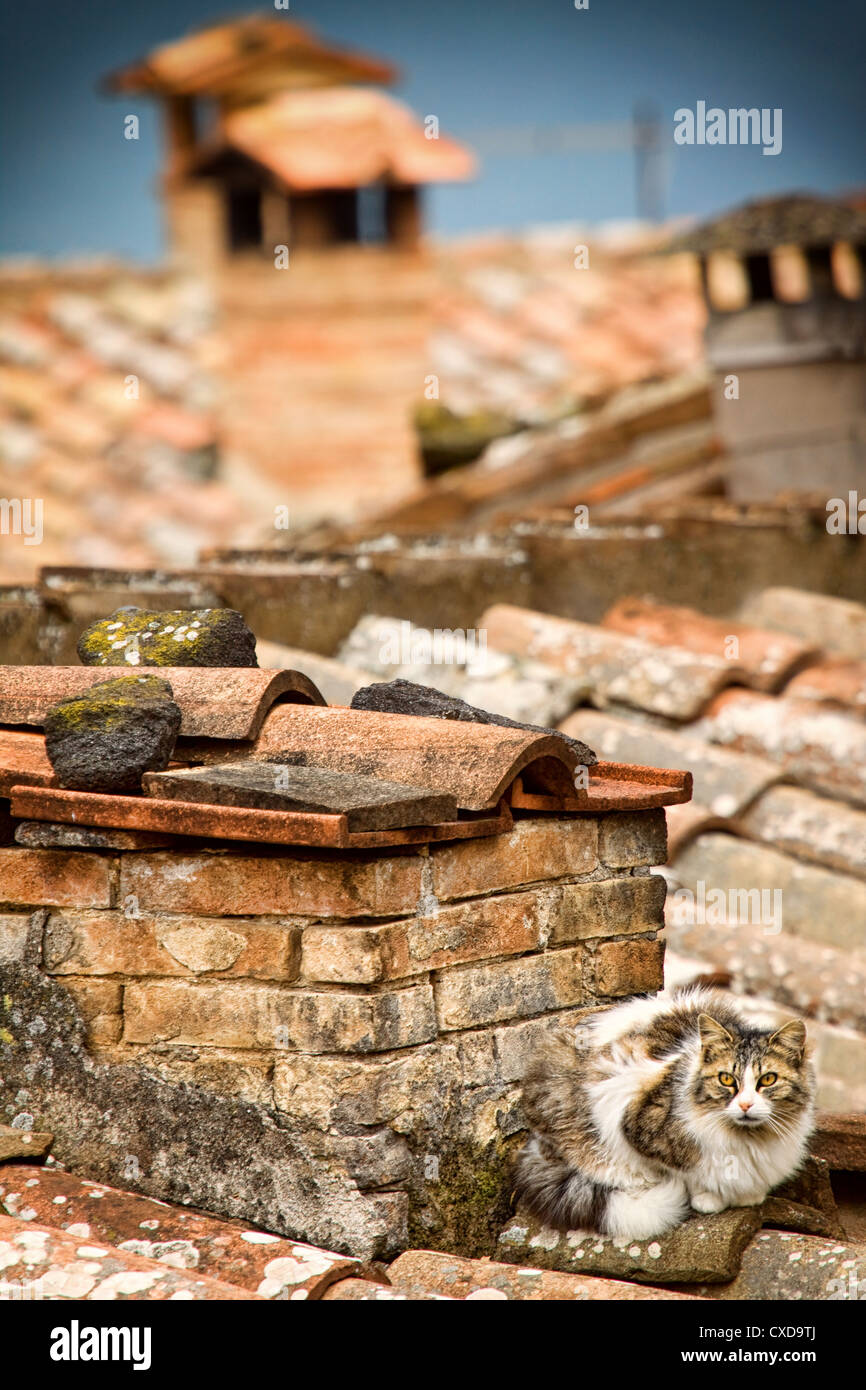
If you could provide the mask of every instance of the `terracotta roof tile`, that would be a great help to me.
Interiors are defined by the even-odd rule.
[[[147,58],[109,75],[105,84],[114,91],[212,92],[229,90],[246,74],[280,59],[289,72],[324,71],[343,80],[389,82],[395,80],[396,70],[386,62],[334,47],[320,39],[309,27],[271,15],[252,14],[218,25],[207,26],[181,38],[157,47]]]
[[[771,691],[778,689],[795,670],[818,655],[818,649],[778,633],[723,619],[711,618],[690,608],[666,606],[647,599],[626,596],[609,610],[602,621],[604,627],[663,646],[670,645],[682,647],[690,651],[732,660],[743,673],[743,682],[758,690]],[[731,647],[735,656],[728,655]]]
[[[739,612],[742,621],[786,633],[830,652],[855,660],[866,660],[866,606],[846,599],[787,587],[767,588],[744,603]]]
[[[753,200],[706,222],[673,240],[668,249],[704,254],[721,249],[731,249],[747,254],[766,252],[783,245],[824,246],[839,241],[862,242],[866,236],[866,215],[841,201],[796,194]]]
[[[257,1299],[255,1294],[197,1273],[115,1249],[104,1242],[96,1242],[27,1220],[0,1215],[0,1241],[3,1245],[4,1281],[8,1285],[39,1289],[42,1299],[100,1300],[121,1298],[125,1301],[163,1301],[177,1298],[195,1301],[232,1301]]]
[[[330,87],[295,89],[278,94],[268,101],[230,111],[224,119],[222,133],[226,143],[275,173],[289,189],[357,188],[385,178],[405,185],[469,179],[475,171],[475,162],[468,150],[443,134],[431,141],[409,109],[385,93],[372,89]]]
[[[688,768],[694,776],[694,802],[708,815],[727,818],[737,815],[782,776],[777,766],[770,760],[728,751],[685,733],[581,708],[562,723],[563,731],[590,743],[604,759],[628,762],[663,768]]]
[[[217,1217],[80,1178],[57,1167],[10,1164],[0,1167],[0,1203],[15,1216],[25,1207],[35,1215],[30,1219],[47,1227],[59,1227],[53,1238],[73,1240],[65,1230],[87,1226],[88,1235],[76,1234],[75,1245],[107,1246],[121,1259],[129,1255],[159,1270],[183,1268],[187,1280],[202,1277],[236,1289],[235,1297],[258,1295],[265,1298],[318,1299],[335,1280],[347,1277],[374,1277],[358,1260],[248,1227],[238,1221]]]
[[[808,667],[793,678],[786,687],[786,695],[802,699],[831,702],[848,708],[853,712],[866,713],[866,660],[825,659]]]
[[[866,806],[866,726],[861,720],[825,707],[813,701],[769,696],[734,689],[718,696],[700,719],[687,732],[739,752],[768,759],[775,763],[788,779],[860,806]]]
[[[738,817],[739,828],[746,835],[777,847],[794,856],[866,878],[866,812],[795,787],[775,786],[768,789]]]
[[[570,1301],[575,1300],[624,1301],[689,1300],[695,1296],[641,1286],[623,1281],[548,1270],[523,1268],[486,1259],[470,1259],[435,1251],[409,1250],[398,1257],[387,1269],[393,1292],[404,1295],[426,1291],[428,1297],[437,1294],[468,1301]]]
[[[182,710],[181,736],[226,740],[251,740],[256,736],[270,707],[279,700],[300,701],[324,705],[324,699],[311,681],[301,673],[292,671],[264,671],[254,668],[161,667],[159,674],[171,684],[175,700]],[[134,671],[129,667],[46,667],[0,666],[0,724],[41,726],[49,709],[62,699],[81,693],[95,684]]]
[[[779,1004],[811,1017],[852,1029],[866,1030],[866,950],[840,950],[789,934],[780,937],[768,936],[763,926],[749,922],[714,922],[710,931],[705,922],[691,920],[685,903],[680,904],[675,895],[668,896],[665,936],[671,952],[699,958],[704,969],[698,972],[726,975],[735,994],[756,995],[774,999]]]
[[[695,654],[678,647],[661,647],[602,628],[507,605],[495,605],[482,616],[479,626],[487,631],[489,645],[502,651],[535,658],[569,675],[578,675],[590,683],[592,702],[603,705],[615,702],[681,721],[694,719],[718,691],[741,676],[737,666],[721,658]]]
[[[707,896],[711,889],[734,895],[734,910],[753,922],[756,917],[766,936],[778,946],[782,931],[836,948],[861,948],[866,936],[866,884],[859,879],[798,861],[777,849],[738,838],[732,834],[709,831],[690,841],[677,855],[671,868],[682,885],[697,898],[702,883]],[[755,912],[749,904],[749,894],[758,895]],[[739,908],[740,894],[746,903]],[[770,896],[778,889],[781,897]]]
[[[563,739],[498,726],[337,708],[316,709],[299,706],[276,706],[267,717],[253,749],[256,756],[295,755],[308,765],[353,772],[452,793],[461,808],[476,811],[495,807],[516,776],[529,769],[555,792],[564,782],[571,788],[577,759],[572,747]]]
[[[53,770],[45,752],[45,741],[42,733],[0,729],[0,796],[7,797],[12,785],[49,785],[53,779]]]

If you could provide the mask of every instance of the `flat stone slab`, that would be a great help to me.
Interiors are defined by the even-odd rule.
[[[764,1202],[763,1209],[764,1226],[797,1233],[821,1236],[833,1239],[845,1239],[845,1233],[840,1220],[834,1221],[818,1208],[792,1201],[785,1198],[771,1196]]]
[[[866,1297],[866,1245],[780,1231],[764,1231],[756,1236],[743,1255],[739,1275],[725,1287],[709,1285],[693,1290],[704,1297],[731,1300],[798,1302],[811,1300],[828,1301],[863,1301]]]
[[[77,644],[78,654],[84,666],[174,667],[179,666],[232,667],[253,667],[257,665],[255,637],[239,612],[225,608],[164,611],[143,610],[133,606],[122,608],[84,630]]]
[[[570,1273],[596,1274],[618,1279],[657,1284],[723,1283],[737,1276],[743,1251],[762,1224],[761,1207],[735,1208],[715,1215],[693,1216],[666,1235],[650,1240],[623,1241],[577,1231],[556,1232],[518,1214],[499,1236],[497,1253],[504,1262]]]
[[[54,1135],[47,1132],[37,1132],[0,1124],[0,1162],[17,1161],[32,1161],[45,1157],[48,1153],[54,1141]]]
[[[469,1301],[690,1301],[693,1296],[627,1282],[545,1270],[535,1267],[519,1267],[486,1259],[469,1259],[435,1251],[411,1250],[401,1255],[389,1266],[387,1274],[394,1292],[415,1297],[444,1297]]]
[[[447,794],[365,776],[279,762],[246,761],[195,769],[147,774],[143,783],[146,793],[152,797],[275,811],[346,815],[349,831],[372,831],[457,820],[457,799]]]

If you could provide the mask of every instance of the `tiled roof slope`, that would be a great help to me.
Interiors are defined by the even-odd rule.
[[[8,583],[31,578],[38,564],[64,563],[145,566],[192,561],[202,546],[235,537],[251,515],[249,500],[217,478],[218,442],[214,410],[217,396],[208,363],[213,355],[211,306],[202,287],[193,282],[116,267],[46,270],[9,267],[0,274],[0,491],[6,499],[39,498],[42,505],[42,542],[36,546],[27,534],[4,534],[0,578]]]
[[[798,194],[793,194],[752,201],[709,221],[673,240],[670,250],[706,254],[718,250],[733,250],[748,254],[767,252],[776,247],[794,245],[803,247],[828,245],[841,241],[861,242],[866,236],[866,216],[848,203]]]

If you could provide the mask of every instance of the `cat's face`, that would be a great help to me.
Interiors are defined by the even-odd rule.
[[[809,1101],[811,1088],[805,1053],[806,1034],[804,1025],[798,1020],[787,1023],[773,1033],[754,1031],[733,1034],[706,1013],[699,1017],[700,1039],[700,1059],[691,1097],[702,1115],[721,1111],[726,1121],[745,1131],[763,1127],[775,1131],[804,1108]]]

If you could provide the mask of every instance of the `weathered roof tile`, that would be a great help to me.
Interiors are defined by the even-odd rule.
[[[801,788],[774,785],[738,816],[739,828],[748,835],[767,844],[772,844],[794,856],[866,878],[866,812],[854,809],[844,803],[813,794]]]
[[[866,660],[866,606],[846,599],[787,587],[771,587],[753,596],[740,607],[740,620],[786,633],[809,643],[855,660]]]
[[[714,908],[708,897],[712,889],[726,894],[726,914],[744,916],[764,929],[768,937],[777,937],[783,931],[831,946],[860,948],[866,938],[866,884],[857,878],[804,863],[773,848],[740,839],[731,834],[707,832],[690,841],[676,857],[673,866],[676,876],[691,894],[707,894],[706,907],[708,915]],[[712,918],[707,927],[712,930]]]
[[[785,691],[786,695],[798,698],[829,702],[848,708],[853,712],[866,714],[866,661],[826,659],[807,667],[789,682]]]
[[[680,721],[695,719],[719,690],[744,676],[734,663],[672,647],[662,647],[587,624],[503,604],[490,607],[479,622],[487,632],[489,644],[500,650],[538,659],[570,675],[586,679],[591,687],[593,702],[602,706],[615,702]]]
[[[323,705],[324,699],[308,677],[297,671],[264,671],[254,668],[163,667],[159,674],[171,684],[174,698],[182,712],[181,736],[231,740],[251,740],[257,735],[268,710],[277,700]],[[132,673],[130,667],[94,667],[0,666],[0,724],[42,726],[49,709],[63,699],[80,694],[95,684]]]
[[[662,646],[677,646],[695,653],[732,660],[742,672],[744,683],[758,690],[771,691],[778,689],[795,670],[818,655],[818,649],[779,633],[724,619],[712,618],[686,607],[666,606],[647,599],[627,596],[612,607],[601,622],[603,627]]]
[[[534,773],[556,793],[565,785],[571,790],[578,757],[563,738],[485,724],[471,724],[448,720],[336,708],[319,708],[285,705],[272,708],[255,743],[255,756],[292,755],[300,764],[346,771],[454,794],[461,809],[480,810],[495,807],[516,776],[534,764]]]
[[[68,1235],[50,1227],[33,1224],[32,1220],[0,1215],[0,1249],[2,1253],[4,1282],[8,1285],[34,1290],[34,1296],[50,1300],[113,1300],[119,1298],[138,1301],[234,1301],[256,1299],[256,1294],[186,1269],[118,1250],[105,1242],[96,1242],[78,1235]]]
[[[536,1268],[524,1268],[487,1259],[470,1259],[435,1251],[409,1250],[398,1257],[387,1269],[394,1293],[405,1294],[426,1291],[428,1297],[436,1294],[469,1301],[605,1301],[684,1300],[693,1296],[655,1288],[646,1288],[623,1281]]]
[[[861,720],[811,701],[769,696],[741,690],[731,690],[719,695],[708,708],[703,717],[690,727],[689,733],[742,753],[770,759],[782,770],[787,778],[834,797],[838,797],[866,807],[866,726]]]
[[[694,781],[694,802],[706,809],[706,813],[719,817],[733,817],[780,777],[779,769],[769,760],[747,756],[716,747],[688,734],[613,716],[592,710],[580,709],[566,719],[562,725],[564,732],[591,743],[605,759],[641,764],[663,768],[685,768],[691,771]]]
[[[318,1299],[333,1281],[350,1276],[367,1277],[368,1272],[357,1260],[290,1239],[259,1231],[234,1220],[225,1219],[83,1179],[55,1167],[4,1165],[0,1170],[0,1203],[14,1216],[25,1207],[35,1215],[29,1219],[62,1229],[53,1232],[52,1240],[73,1239],[64,1233],[71,1227],[77,1231],[74,1245],[110,1246],[115,1257],[129,1256],[162,1274],[167,1267],[187,1271],[186,1279],[205,1278],[235,1288],[234,1297]]]

